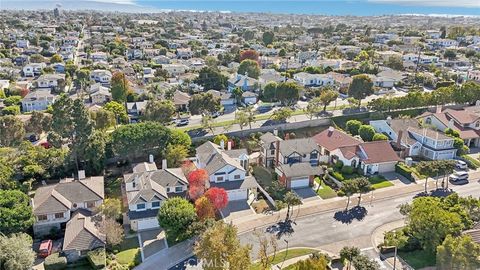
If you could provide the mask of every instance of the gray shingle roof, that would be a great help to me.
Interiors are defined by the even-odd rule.
[[[63,250],[76,250],[80,251],[85,250],[91,250],[96,248],[105,246],[105,235],[100,233],[95,223],[90,215],[83,211],[76,211],[75,213],[67,223],[66,226],[64,241],[63,246]]]
[[[278,165],[279,170],[283,172],[286,177],[298,177],[315,175],[319,175],[323,174],[323,169],[319,166],[312,166],[308,163],[295,163],[293,164],[279,164],[279,167]]]
[[[210,176],[220,169],[226,166],[226,165],[230,165],[240,170],[245,170],[238,161],[230,156],[223,150],[217,145],[209,141],[196,148],[197,155],[200,163],[204,164],[207,171]]]
[[[319,148],[315,141],[310,138],[304,138],[302,139],[291,139],[282,141],[281,140],[279,145],[280,149],[280,153],[281,152],[283,156],[287,156],[295,152],[303,155],[304,154],[308,154],[315,150],[319,151]]]

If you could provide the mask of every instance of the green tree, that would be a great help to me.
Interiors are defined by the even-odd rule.
[[[124,73],[119,71],[119,72],[114,73],[111,79],[111,87],[112,99],[120,103],[126,102],[128,93],[131,92],[130,85],[129,87],[129,82],[126,77]]]
[[[28,229],[32,226],[34,222],[34,218],[32,213],[32,209],[29,203],[30,203],[29,197],[25,194],[18,190],[0,190],[0,216],[2,217],[0,220],[0,232],[8,234],[13,233],[22,232]]]
[[[270,118],[274,121],[283,122],[284,122],[289,118],[292,116],[293,112],[290,108],[281,108],[273,112]]]
[[[109,128],[115,126],[116,122],[115,115],[113,112],[101,108],[98,109],[90,112],[90,116],[94,123],[94,125],[95,129],[104,130]]]
[[[307,106],[305,109],[306,114],[308,115],[311,120],[314,116],[318,117],[320,112],[321,112],[321,101],[319,97],[316,97],[314,98],[308,102]]]
[[[16,145],[20,143],[23,139],[25,135],[25,131],[23,123],[20,119],[16,117],[11,115],[1,116],[0,119],[0,134],[0,147],[8,147]]]
[[[188,154],[188,149],[183,145],[173,145],[171,144],[167,146],[167,147],[165,156],[167,160],[169,168],[170,167],[179,167],[186,158],[187,158]]]
[[[238,68],[238,73],[243,75],[247,75],[249,77],[253,78],[258,79],[258,78],[260,74],[260,68],[258,62],[254,61],[255,60],[246,59],[241,62]]]
[[[179,242],[187,239],[191,236],[186,233],[188,228],[191,224],[197,220],[194,206],[185,199],[179,197],[176,197],[166,200],[159,209],[158,218],[160,226],[164,229],[166,233],[168,238],[175,242]]]
[[[225,134],[219,134],[214,137],[214,141],[213,142],[218,145],[220,145],[221,141],[223,141],[224,145],[227,146],[228,138]]]
[[[396,70],[403,70],[403,60],[401,56],[391,56],[387,59],[386,64],[386,66]]]
[[[192,114],[204,114],[217,112],[221,109],[220,98],[218,97],[214,97],[213,94],[209,93],[203,93],[199,94],[193,94],[189,102],[189,109]]]
[[[329,261],[327,257],[326,256],[321,254],[322,255],[316,256],[311,256],[307,259],[298,261],[297,263],[293,264],[292,269],[295,270],[327,270],[329,269],[328,265]]]
[[[262,94],[262,98],[264,101],[271,102],[277,101],[277,88],[278,84],[275,82],[269,82],[264,86]]]
[[[106,103],[103,108],[108,111],[112,112],[115,116],[117,124],[124,123],[122,124],[128,123],[128,115],[124,105],[123,105],[120,103],[115,101],[111,101],[107,103]]]
[[[251,262],[249,254],[252,248],[250,245],[241,245],[237,235],[237,230],[233,225],[222,222],[216,222],[202,234],[196,243],[194,250],[196,256],[203,261],[209,263],[204,263],[203,268],[206,270],[231,269],[242,270],[246,270],[250,269]]]
[[[353,194],[357,192],[358,190],[357,182],[353,180],[346,180],[342,182],[342,186],[340,189],[347,197],[347,202],[346,209],[347,211],[350,203],[350,198]]]
[[[268,45],[272,44],[274,39],[274,33],[270,31],[267,31],[263,33],[262,38],[263,43],[267,46]]]
[[[21,114],[20,113],[20,106],[16,105],[11,105],[13,106],[8,106],[2,109],[1,114],[4,115],[13,115],[13,116]]]
[[[22,97],[17,95],[13,95],[6,98],[3,102],[5,106],[20,105],[21,103]]]
[[[52,122],[52,117],[50,114],[46,114],[38,111],[33,111],[29,120],[26,122],[25,129],[27,132],[31,132],[35,134],[43,134],[41,133],[46,132],[50,131]]]
[[[50,62],[51,64],[56,63],[62,63],[63,61],[62,55],[61,57],[59,54],[55,54],[51,57]]]
[[[377,262],[374,261],[370,259],[365,255],[362,254],[357,256],[353,259],[353,267],[354,265],[355,269],[369,270],[378,270],[381,268],[380,267]]]
[[[175,112],[175,106],[173,102],[169,100],[157,101],[149,100],[145,108],[144,119],[147,121],[155,121],[164,124],[170,123]]]
[[[372,139],[372,141],[388,141],[389,137],[384,134],[380,133],[375,133]]]
[[[353,78],[352,82],[349,87],[348,91],[348,95],[354,98],[358,101],[358,105],[360,108],[361,104],[361,100],[373,94],[373,83],[369,76],[368,75],[362,74],[358,75],[353,76]]]
[[[349,261],[348,262],[346,270],[350,270],[351,268],[351,264],[354,259],[355,258],[360,255],[360,249],[356,247],[343,247],[340,251],[340,258],[343,263],[345,263],[345,261]]]
[[[298,100],[300,96],[301,91],[303,90],[301,86],[294,82],[282,82],[277,85],[276,94],[277,92],[277,98],[283,105],[287,105],[287,106],[295,104]]]
[[[358,132],[361,138],[365,141],[372,141],[375,134],[376,133],[374,128],[372,126],[368,125],[361,125],[359,129],[358,128]]]
[[[107,198],[103,201],[102,205],[99,206],[97,210],[101,213],[107,218],[114,219],[112,220],[117,220],[121,218],[122,212],[122,202],[117,198]]]
[[[323,111],[325,112],[327,107],[329,104],[337,99],[339,95],[338,92],[335,91],[330,89],[325,89],[327,90],[322,91],[319,97],[318,98],[320,102],[321,105],[323,105]]]
[[[107,137],[105,133],[99,130],[96,130],[89,136],[84,149],[84,154],[83,152],[87,172],[93,174],[100,174],[103,170],[105,166],[106,158],[106,151]]]
[[[291,216],[291,211],[293,211],[293,206],[300,205],[302,204],[301,198],[295,193],[291,191],[290,191],[286,193],[283,199],[283,201],[286,205],[287,203],[287,214],[285,220],[286,221],[290,220]]]
[[[244,129],[242,128],[248,124],[248,117],[247,113],[243,110],[240,110],[236,112],[235,117],[235,123],[237,123],[240,127],[241,131],[242,130]]]
[[[348,132],[349,133],[354,136],[359,135],[359,129],[362,125],[362,122],[353,119],[346,122],[346,129]]]
[[[465,235],[454,237],[451,235],[447,235],[445,239],[441,245],[437,247],[437,268],[440,270],[472,270],[480,268],[480,247],[477,243],[472,240],[471,236]]]
[[[192,142],[190,137],[187,133],[182,130],[175,129],[171,129],[170,132],[170,138],[169,143],[173,145],[182,145],[186,147],[187,149],[190,148]]]
[[[75,80],[77,83],[82,89],[87,85],[90,80],[90,70],[82,68],[83,69],[76,70],[75,75],[76,75],[76,79]]]
[[[365,177],[360,177],[355,179],[354,179],[357,189],[357,190],[359,193],[358,201],[358,205],[360,205],[361,201],[362,195],[363,194],[370,192],[373,188],[369,180]]]
[[[214,67],[209,66],[202,68],[199,73],[199,76],[195,79],[195,83],[196,83],[203,86],[205,90],[212,90],[210,89],[219,90],[225,89],[227,85],[228,78],[224,75],[221,72],[216,66]]]
[[[236,102],[237,105],[241,103],[243,91],[240,87],[237,87],[233,89],[232,93],[235,98]]]
[[[211,135],[215,135],[214,132],[214,121],[212,116],[208,115],[203,115],[201,120],[201,124],[203,129],[208,130],[213,134]]]
[[[24,233],[13,234],[6,236],[0,233],[0,269],[17,270],[26,270],[30,269],[33,265],[36,255],[32,248],[33,243],[32,239],[28,234]]]

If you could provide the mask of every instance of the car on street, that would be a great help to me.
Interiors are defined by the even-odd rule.
[[[184,126],[188,125],[189,123],[189,119],[183,118],[185,119],[177,119],[176,124],[177,127]]]
[[[468,181],[469,173],[465,171],[459,171],[455,172],[449,176],[449,180],[453,182]]]
[[[468,167],[467,163],[461,160],[457,160],[456,163],[455,168],[459,170],[467,170]]]
[[[48,257],[50,254],[51,256],[53,244],[52,240],[45,240],[41,242],[39,249],[38,256],[44,258]]]

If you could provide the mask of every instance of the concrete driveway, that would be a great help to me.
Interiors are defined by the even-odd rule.
[[[225,221],[231,221],[231,220],[243,217],[254,214],[256,214],[255,212],[250,206],[247,201],[241,200],[237,201],[230,201],[225,209],[221,210],[222,215]]]
[[[308,201],[321,200],[321,199],[315,192],[312,188],[308,187],[306,188],[295,189],[293,190],[302,200],[302,201],[306,202]]]
[[[166,240],[164,231],[159,228],[150,230],[142,231],[138,233],[138,237],[140,245],[142,252],[143,260],[162,250],[168,247]]]

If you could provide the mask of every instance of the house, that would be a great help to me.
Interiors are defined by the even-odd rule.
[[[361,169],[365,175],[369,174],[393,172],[395,169],[395,165],[401,160],[394,151],[389,142],[385,141],[362,142],[341,131],[339,131],[332,127],[329,127],[328,129],[316,135],[312,138],[321,148],[322,154],[326,154],[329,162],[335,163],[341,161],[345,165]]]
[[[293,75],[294,79],[301,84],[306,87],[317,87],[321,86],[334,85],[334,80],[332,76],[327,74],[312,74],[304,72],[300,72]]]
[[[90,79],[94,80],[95,82],[100,83],[105,86],[109,86],[112,77],[112,73],[110,72],[111,71],[98,69],[96,70],[91,71],[90,75]]]
[[[433,49],[442,48],[453,47],[458,46],[458,42],[456,40],[448,39],[427,39],[426,42],[429,47]]]
[[[127,49],[125,53],[126,56],[128,60],[140,59],[143,58],[143,50],[139,49]]]
[[[217,91],[219,90],[208,90],[207,93],[209,93],[216,97],[220,98],[220,104],[223,106],[231,106],[236,104],[236,101],[232,94],[232,93]]]
[[[313,185],[314,177],[323,174],[322,168],[319,166],[320,149],[311,138],[299,139],[289,139],[283,140],[276,135],[269,132],[260,137],[261,144],[260,161],[265,167],[274,167],[281,183],[288,189],[303,188],[308,187]]]
[[[16,40],[16,47],[21,48],[28,48],[29,46],[29,40],[25,39],[20,39]]]
[[[474,106],[465,107],[461,110],[448,109],[442,110],[440,106],[435,113],[427,112],[417,117],[417,119],[420,119],[424,124],[433,126],[438,130],[443,131],[448,128],[450,128],[458,132],[460,136],[460,138],[464,140],[465,145],[471,148],[480,146],[480,104],[478,103]]]
[[[22,107],[22,111],[24,112],[39,111],[46,110],[48,106],[53,104],[55,102],[56,96],[52,94],[50,89],[38,89],[40,90],[33,91],[27,94],[21,101]]]
[[[143,113],[145,109],[145,107],[147,103],[146,101],[140,101],[136,102],[127,102],[127,112],[131,120],[138,120]]]
[[[254,177],[248,174],[249,162],[249,157],[246,149],[239,149],[231,150],[230,145],[232,143],[228,143],[228,149],[225,149],[223,141],[222,140],[221,146],[208,141],[196,148],[196,155],[194,163],[199,168],[205,169],[208,173],[209,177],[209,187],[216,187],[225,189],[227,193],[229,201],[234,201],[247,200],[256,193],[258,185]]]
[[[188,48],[178,48],[176,51],[176,55],[178,59],[182,59],[185,60],[189,59],[193,57],[193,55],[192,51]]]
[[[169,75],[172,76],[177,76],[186,73],[188,70],[188,66],[187,66],[183,64],[164,64],[163,66],[162,64],[162,69],[166,70]]]
[[[153,56],[152,60],[155,64],[160,65],[166,64],[170,64],[171,60],[169,57],[162,55],[154,57]]]
[[[229,92],[232,92],[237,87],[241,89],[245,92],[246,91],[254,91],[258,90],[259,84],[258,80],[250,77],[249,78],[247,73],[247,75],[237,74],[236,76],[228,80],[228,84],[227,88]]]
[[[110,92],[110,89],[101,85],[101,84],[98,83],[93,85],[90,88],[90,98],[92,103],[95,104],[100,104],[98,105],[104,104],[108,102],[112,99],[112,96]]]
[[[90,59],[94,62],[104,62],[108,60],[108,56],[107,53],[103,52],[95,52],[90,54]]]
[[[37,85],[37,89],[38,88],[42,89],[47,88],[54,91],[63,91],[65,87],[65,74],[42,74],[36,81]]]
[[[173,95],[173,101],[175,106],[178,111],[186,111],[188,110],[188,106],[190,99],[191,98],[189,94],[178,90],[176,90]]]
[[[61,229],[70,220],[73,212],[79,209],[84,209],[92,211],[103,203],[104,195],[104,178],[100,176],[85,178],[83,172],[83,177],[79,176],[80,180],[66,179],[61,181],[57,184],[39,187],[36,191],[34,197],[31,202],[35,219],[33,229],[35,236],[41,236],[49,233],[52,228]]]
[[[454,159],[456,155],[457,150],[454,146],[454,139],[445,135],[444,133],[433,129],[427,126],[422,127],[416,119],[393,119],[389,118],[386,120],[380,120],[370,121],[370,125],[374,127],[377,132],[387,135],[392,143],[395,149],[402,151],[402,157],[412,156],[416,157],[420,157],[432,160]]]
[[[247,91],[242,93],[242,102],[245,104],[256,104],[258,100],[258,94],[257,94],[253,92]]]
[[[422,55],[419,57],[418,58],[418,54],[415,54],[412,53],[408,54],[404,54],[402,58],[404,62],[411,62],[416,63],[419,61],[420,64],[428,64],[437,63],[439,62],[439,58],[436,56]]]
[[[99,248],[104,248],[106,244],[106,236],[99,231],[99,225],[90,211],[82,209],[77,209],[72,215],[71,219],[66,223],[64,239],[63,240],[62,250],[66,257],[68,262],[74,262],[81,258],[86,256],[87,252]]]
[[[472,70],[474,71],[469,71],[467,76],[468,80],[473,80],[479,82],[480,82],[480,70]]]
[[[165,159],[162,163],[162,169],[158,169],[153,160],[153,156],[150,156],[149,162],[145,162],[135,165],[132,173],[124,175],[125,191],[127,200],[128,208],[127,216],[132,230],[138,231],[160,227],[159,226],[157,217],[159,208],[163,202],[169,198],[177,196],[185,196],[188,186],[188,182],[183,173],[181,168],[167,168]]]
[[[25,77],[33,77],[41,74],[43,69],[47,66],[46,65],[45,63],[32,63],[25,65],[22,70]]]

